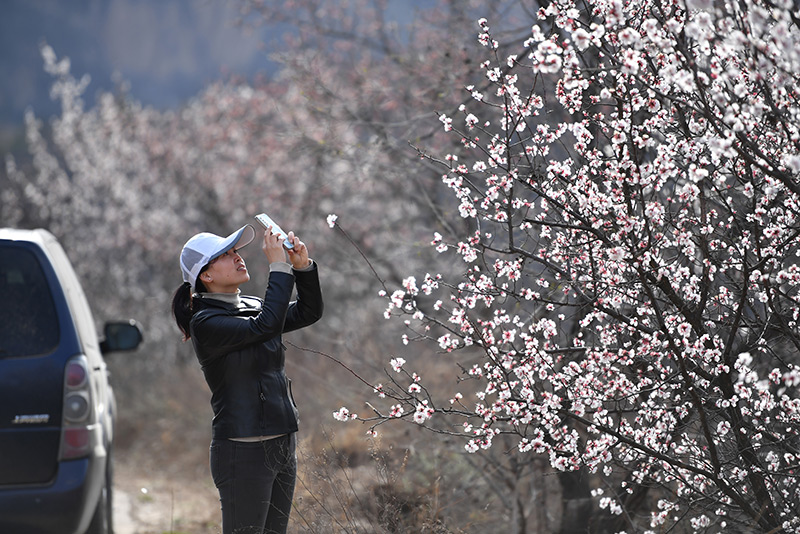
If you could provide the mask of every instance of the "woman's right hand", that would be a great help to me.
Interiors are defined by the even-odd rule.
[[[272,228],[270,227],[264,231],[264,238],[262,246],[262,251],[270,263],[281,262],[286,262],[286,254],[283,247],[283,239],[277,234],[272,234]]]

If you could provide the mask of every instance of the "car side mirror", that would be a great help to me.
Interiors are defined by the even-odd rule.
[[[144,338],[139,327],[135,321],[130,320],[126,322],[109,322],[104,325],[104,339],[100,342],[100,346],[102,353],[118,351],[131,351],[137,348]]]

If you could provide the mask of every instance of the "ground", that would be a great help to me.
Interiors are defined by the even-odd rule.
[[[179,477],[167,470],[158,471],[118,458],[115,464],[114,508],[115,534],[215,534],[221,532],[218,496],[210,477],[196,476],[194,472]]]

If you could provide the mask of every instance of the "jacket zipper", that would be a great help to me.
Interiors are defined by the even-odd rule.
[[[260,422],[261,428],[265,428],[265,409],[264,405],[266,401],[266,397],[263,391],[261,382],[259,382],[258,385],[260,404]]]
[[[287,376],[286,380],[287,396],[289,400],[289,406],[291,410],[296,422],[299,423],[300,416],[299,414],[299,410],[293,396],[292,389],[292,381]]]

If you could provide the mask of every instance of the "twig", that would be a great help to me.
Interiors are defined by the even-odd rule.
[[[371,388],[375,389],[375,386],[367,381],[363,378],[351,368],[337,358],[324,352],[314,349],[299,346],[289,341],[284,339],[283,342],[301,351],[317,354],[325,357],[333,361],[341,366],[348,371],[360,381]]]
[[[385,281],[380,277],[373,265],[366,255],[351,236],[344,230],[338,222],[333,222],[335,228],[339,230],[342,234],[355,248],[359,254],[364,260],[367,264],[373,273],[375,277],[379,282],[384,290],[388,293]]]

